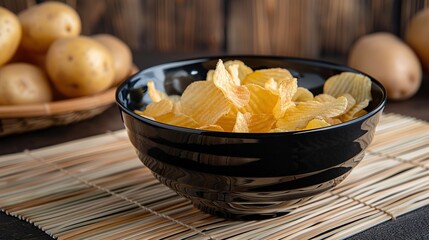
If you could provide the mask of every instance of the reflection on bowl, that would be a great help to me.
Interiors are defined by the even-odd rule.
[[[148,81],[153,80],[157,89],[162,89],[168,94],[179,94],[193,81],[205,79],[207,71],[214,68],[218,59],[226,60],[241,60],[253,69],[260,69],[276,67],[287,68],[298,80],[298,85],[308,88],[315,94],[321,93],[325,79],[333,75],[346,71],[357,72],[347,67],[325,62],[293,58],[262,56],[219,56],[186,60],[167,63],[144,69],[123,83],[117,90],[116,97],[128,135],[140,159],[153,173],[158,180],[181,195],[191,200],[196,207],[206,212],[223,217],[237,219],[259,219],[279,216],[288,213],[301,203],[336,186],[345,178],[364,156],[364,151],[373,139],[373,135],[386,101],[386,91],[374,78],[371,91],[373,99],[367,109],[368,114],[345,123],[313,130],[277,133],[234,133],[216,132],[185,128],[165,124],[147,119],[133,112],[137,109],[142,109],[151,101],[146,93]]]

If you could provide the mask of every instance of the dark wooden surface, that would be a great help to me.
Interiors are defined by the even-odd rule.
[[[100,134],[110,131],[118,130],[123,128],[119,112],[116,106],[113,106],[100,115],[88,120],[66,126],[52,127],[47,129],[21,134],[7,136],[0,139],[0,155],[22,151],[26,149],[34,149],[60,143],[93,135]],[[389,221],[379,225],[352,237],[354,239],[429,239],[429,206],[427,206],[400,217],[395,221]],[[385,109],[387,113],[397,113],[429,121],[429,80],[426,76],[418,93],[412,98],[406,101],[398,102],[388,102]],[[0,213],[0,239],[36,239],[34,240],[52,239],[42,231],[32,225],[14,217],[8,216],[4,213]],[[137,65],[142,68],[168,61],[191,57],[206,56],[208,54],[154,53],[147,52],[136,54],[134,58]],[[343,61],[329,58],[327,60],[340,63]]]

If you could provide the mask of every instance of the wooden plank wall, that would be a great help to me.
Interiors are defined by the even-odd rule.
[[[83,22],[83,34],[88,35],[103,32],[114,34],[125,41],[134,51],[170,51],[179,52],[183,51],[220,52],[248,54],[263,54],[286,55],[313,58],[317,58],[327,55],[345,56],[355,40],[365,34],[378,31],[388,31],[402,37],[408,21],[420,10],[429,6],[429,0],[288,0],[90,0],[62,0],[78,10]],[[0,0],[0,5],[16,12],[44,0]]]

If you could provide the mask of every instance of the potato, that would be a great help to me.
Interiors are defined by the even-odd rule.
[[[52,44],[47,53],[46,58],[46,69],[57,90],[65,96],[70,97],[76,97],[94,94],[102,91],[108,88],[112,85],[114,78],[114,69],[111,55],[105,47],[96,41],[86,36],[78,36],[59,39]]]
[[[11,63],[0,67],[0,105],[14,105],[31,104],[48,102],[52,100],[52,93],[48,78],[43,71],[39,68],[30,64],[24,63]]]
[[[21,38],[22,33],[20,23],[16,15],[8,10],[0,6],[0,62],[0,66],[4,65],[7,62],[13,57],[19,45]]]
[[[23,34],[21,44],[22,48],[27,51],[39,53],[45,53],[49,47],[55,40],[63,37],[80,35],[81,29],[81,21],[77,12],[69,6],[60,2],[50,2],[52,1],[39,4],[28,8],[19,13],[18,17],[21,23]]]
[[[116,37],[112,35],[108,34],[99,34],[93,36],[93,39],[105,46],[109,51],[112,55],[115,72],[114,85],[116,85],[123,81],[128,76],[133,63],[132,62],[132,54],[130,49],[123,41]]]
[[[419,57],[422,64],[425,69],[429,72],[429,50],[428,46],[429,40],[429,8],[420,11],[414,16],[406,27],[405,38],[406,43],[414,50]]]
[[[416,55],[410,47],[393,34],[380,32],[363,36],[353,45],[349,54],[348,63],[349,66],[368,74],[381,82],[386,89],[388,98],[394,100],[403,100],[411,97],[416,93],[420,86],[422,78],[422,72],[420,63]]]

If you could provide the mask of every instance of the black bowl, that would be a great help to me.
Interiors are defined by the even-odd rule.
[[[345,178],[364,156],[364,151],[373,139],[374,131],[386,102],[386,92],[382,85],[371,77],[373,99],[367,109],[368,114],[345,123],[313,130],[278,133],[226,133],[184,128],[161,123],[140,116],[132,111],[143,108],[151,101],[147,95],[147,81],[154,80],[157,88],[163,90],[168,94],[181,94],[190,82],[205,79],[208,69],[214,69],[218,60],[241,60],[253,69],[279,67],[288,69],[298,80],[298,85],[308,88],[315,94],[321,93],[326,78],[345,71],[358,72],[345,66],[319,61],[283,57],[261,56],[220,56],[192,59],[162,64],[145,69],[125,81],[117,90],[116,97],[128,135],[140,159],[153,173],[158,180],[181,195],[189,199],[198,208],[206,212],[223,217],[238,219],[260,219],[278,216],[288,213],[301,203],[336,186]]]

